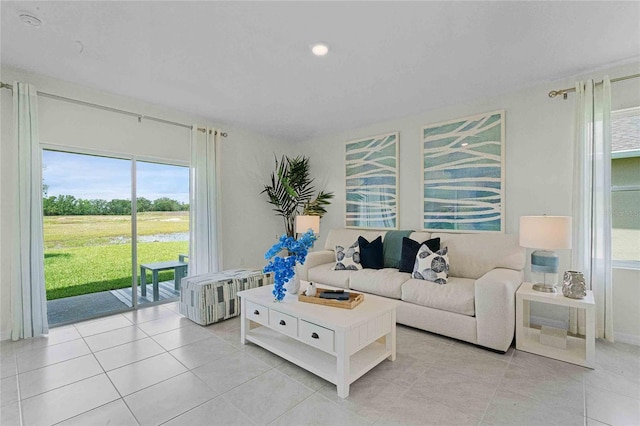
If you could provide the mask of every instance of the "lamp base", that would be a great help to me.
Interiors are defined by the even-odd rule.
[[[531,255],[531,273],[532,271],[531,281],[535,283],[532,290],[549,293],[556,293],[557,291],[555,287],[558,283],[558,257],[556,253],[552,251],[542,250],[536,250]]]
[[[557,293],[557,289],[554,287],[541,283],[537,283],[532,286],[532,289],[536,291],[550,293]]]

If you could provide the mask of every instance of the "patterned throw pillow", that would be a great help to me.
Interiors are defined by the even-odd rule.
[[[335,248],[336,262],[335,266],[332,270],[359,270],[363,268],[360,262],[360,256],[358,240],[349,247],[345,249],[344,247],[337,245]]]
[[[399,266],[399,272],[412,273],[414,268],[417,254],[422,245],[427,245],[433,253],[440,249],[440,238],[430,239],[422,243],[417,242],[409,238],[405,237],[402,240],[402,245],[401,256]]]
[[[445,247],[433,253],[424,243],[420,248],[416,257],[415,263],[412,275],[413,278],[421,279],[437,283],[442,285],[447,283],[449,271],[448,247]]]

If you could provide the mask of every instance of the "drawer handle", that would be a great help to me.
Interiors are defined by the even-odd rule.
[[[258,315],[261,313],[257,310],[255,310],[254,313],[254,315]]]
[[[283,320],[280,320],[279,324],[283,326],[287,325],[285,324],[287,323]]]
[[[313,332],[311,336],[314,339],[319,339],[319,337],[317,333]]]

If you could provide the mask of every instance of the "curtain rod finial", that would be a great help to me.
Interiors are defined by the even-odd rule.
[[[560,95],[562,95],[565,100],[568,98],[568,90],[553,90],[549,92],[548,95],[550,98],[554,98]]]

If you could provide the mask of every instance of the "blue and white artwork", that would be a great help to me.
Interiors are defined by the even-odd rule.
[[[504,110],[436,124],[422,128],[423,160],[423,229],[457,232],[504,232]]]
[[[399,136],[397,132],[375,136],[346,143],[346,206],[345,225],[348,227],[368,229],[397,229],[398,206],[397,193],[398,171],[398,144]]]

